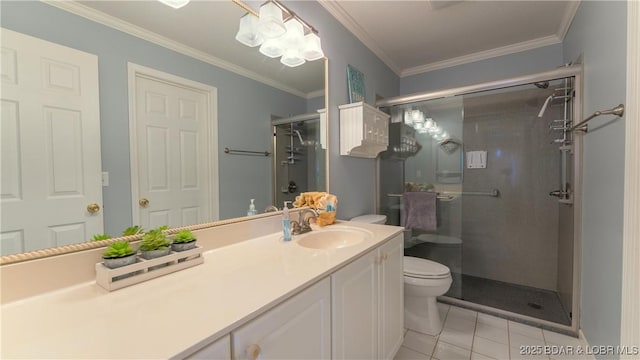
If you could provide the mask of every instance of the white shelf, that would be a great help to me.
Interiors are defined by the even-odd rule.
[[[340,154],[348,156],[368,158],[375,158],[382,151],[387,149],[389,142],[389,115],[363,102],[358,102],[339,106],[340,114]]]

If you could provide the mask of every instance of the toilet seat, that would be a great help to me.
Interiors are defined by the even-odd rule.
[[[404,259],[404,276],[419,279],[441,279],[450,277],[450,269],[446,266],[430,260],[420,258],[405,256]]]

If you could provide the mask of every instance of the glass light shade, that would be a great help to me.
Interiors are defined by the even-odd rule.
[[[260,33],[258,33],[257,26],[259,21],[258,17],[257,17],[250,13],[246,13],[240,20],[240,23],[238,32],[236,36],[236,40],[245,45],[250,47],[254,47],[262,44],[264,40]]]
[[[275,58],[282,56],[284,52],[281,41],[278,39],[266,39],[260,47],[259,52],[268,57]]]
[[[413,124],[414,129],[419,130],[419,129],[423,129],[424,127],[424,123],[417,122]]]
[[[265,39],[271,39],[276,38],[284,34],[286,30],[285,26],[283,22],[282,11],[278,6],[271,2],[270,2],[260,6],[258,30]]]
[[[419,110],[412,110],[412,119],[414,123],[419,122],[421,123],[424,122],[424,114]]]
[[[413,123],[413,121],[411,115],[412,114],[411,110],[405,110],[404,113],[404,123],[408,125],[412,125]]]
[[[321,47],[321,41],[318,35],[314,33],[308,33],[304,38],[304,47],[302,55],[308,61],[314,61],[322,58],[324,55],[323,51]]]
[[[160,2],[175,9],[178,9],[188,4],[190,0],[157,0]]]
[[[305,60],[302,54],[302,51],[304,43],[304,31],[303,26],[299,21],[294,18],[292,18],[285,23],[286,31],[285,35],[279,39],[284,51],[281,63],[290,67],[298,66],[304,64]]]
[[[424,127],[427,129],[429,129],[435,126],[435,123],[432,118],[426,118],[425,120]]]
[[[299,66],[305,63],[305,60],[300,50],[296,49],[286,48],[280,62],[285,65],[290,67],[294,67]]]

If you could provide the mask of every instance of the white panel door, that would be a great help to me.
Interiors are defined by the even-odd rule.
[[[104,232],[102,210],[92,213],[86,208],[90,204],[102,205],[98,76],[98,62],[96,56],[2,28],[2,35],[1,164],[1,250],[3,255],[88,241],[92,235]]]
[[[176,227],[211,221],[210,162],[209,111],[208,94],[175,82],[169,82],[154,78],[136,74],[135,79],[135,114],[134,121],[137,164],[133,171],[137,172],[137,188],[138,198],[134,199],[139,223],[144,229],[165,225]]]
[[[404,327],[404,291],[403,264],[404,250],[403,235],[401,234],[379,248],[382,261],[381,260],[379,269],[380,273],[380,292],[379,303],[380,307],[379,346],[379,359],[393,359],[403,341]]]
[[[310,359],[331,359],[331,292],[329,277],[298,294],[247,324],[232,332],[232,342],[234,359],[269,360],[293,359],[297,360]]]
[[[332,359],[378,359],[378,294],[379,290],[378,279],[378,252],[375,250],[338,271],[331,276],[332,294]]]

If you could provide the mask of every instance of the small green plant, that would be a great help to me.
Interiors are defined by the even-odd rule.
[[[171,245],[165,233],[164,232],[167,228],[167,226],[162,226],[155,229],[150,230],[143,235],[140,247],[140,251],[166,250]]]
[[[134,225],[136,226],[129,227],[124,230],[122,234],[122,236],[128,236],[135,235],[143,233],[144,229],[138,225]]]
[[[92,241],[97,241],[106,240],[111,238],[111,236],[107,234],[95,234],[92,239]]]
[[[174,235],[173,243],[185,243],[190,242],[194,240],[196,240],[195,235],[189,230],[184,230],[180,231]]]
[[[125,241],[116,241],[118,242],[111,243],[103,254],[103,258],[107,259],[112,258],[118,258],[128,256],[135,252],[133,248],[131,247],[129,242]]]

